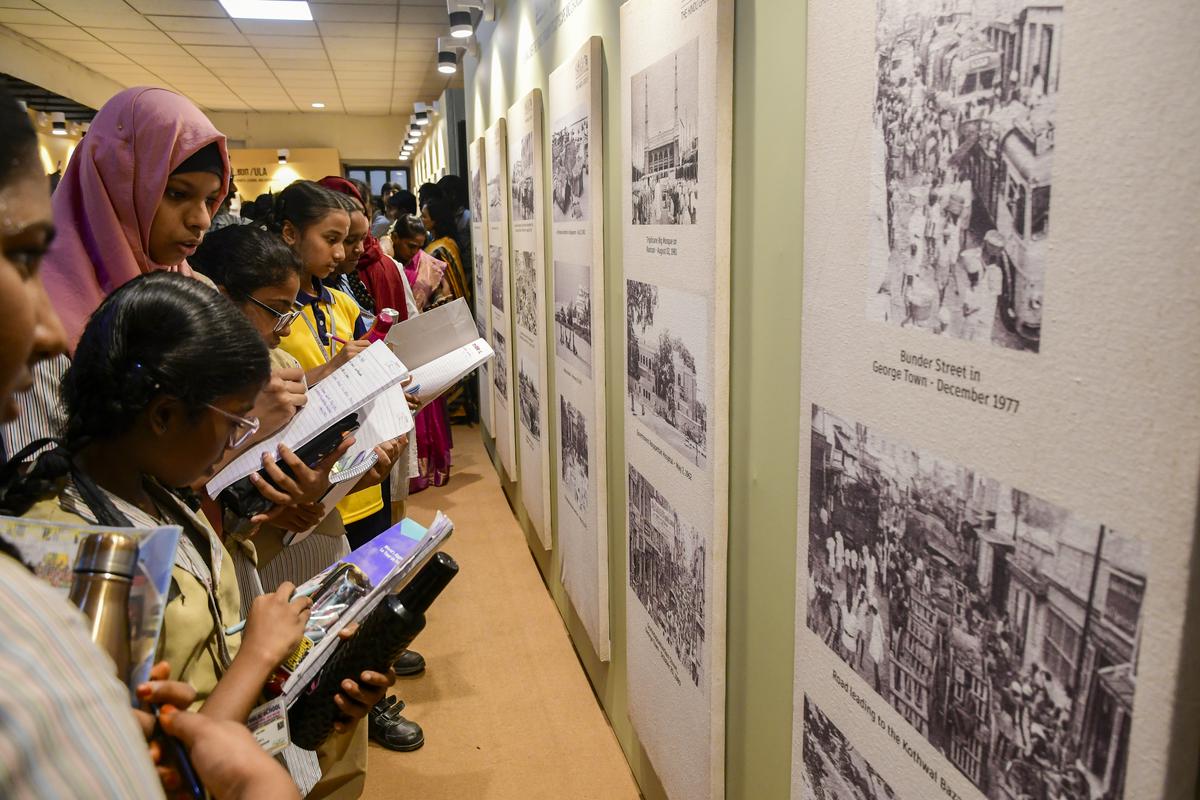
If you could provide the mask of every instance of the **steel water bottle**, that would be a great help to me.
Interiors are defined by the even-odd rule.
[[[116,667],[116,677],[123,683],[127,683],[130,675],[130,638],[129,595],[137,564],[138,544],[134,537],[116,533],[94,533],[82,538],[78,548],[68,600],[89,618],[91,638],[99,647],[110,655]]]

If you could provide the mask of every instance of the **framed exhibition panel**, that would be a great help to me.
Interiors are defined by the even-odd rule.
[[[502,464],[511,481],[518,479],[514,416],[514,359],[511,283],[509,253],[509,204],[507,162],[506,121],[502,118],[485,131],[484,161],[486,185],[488,236],[487,269],[491,324],[491,342],[495,355],[490,366],[492,380],[493,432]]]
[[[520,455],[520,495],[543,549],[552,547],[548,395],[546,343],[545,212],[543,181],[544,176],[543,107],[541,91],[534,89],[511,108],[507,116],[512,258],[516,403],[518,412],[517,444]]]
[[[601,661],[610,658],[605,375],[605,341],[603,187],[603,122],[601,92],[602,39],[594,36],[550,75],[548,115],[551,127],[551,219],[553,265],[550,269],[554,352],[558,445],[557,520],[563,584]]]
[[[1138,60],[1183,58],[1178,8],[1162,2],[1133,43],[1113,7],[964,0],[950,11],[918,0],[888,0],[867,6],[817,0],[809,3],[804,287],[792,797],[1122,798],[1179,797],[1192,793],[1197,745],[1194,681],[1184,668],[1195,535],[1197,427],[1195,348],[1200,326],[1182,277],[1131,278],[1185,242],[1186,233],[1163,225],[1158,182],[1128,180],[1152,168],[1176,135],[1158,113],[1191,85],[1182,75],[1151,82],[1127,79]]]
[[[489,227],[487,221],[488,206],[485,191],[486,179],[484,138],[480,137],[470,144],[468,151],[468,172],[469,206],[471,214],[474,293],[474,315],[480,336],[490,343],[492,339],[489,295],[488,248]],[[495,427],[492,397],[492,379],[489,364],[485,362],[477,372],[481,422],[486,432],[492,435]]]
[[[703,798],[724,796],[726,550],[728,515],[728,415],[730,188],[731,184],[733,3],[728,0],[632,0],[621,7],[622,203],[625,328],[625,430],[628,566],[626,617],[630,718],[668,793],[674,797]]]

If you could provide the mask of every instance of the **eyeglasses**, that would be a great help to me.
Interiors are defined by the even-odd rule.
[[[228,444],[231,449],[241,448],[260,428],[260,422],[257,417],[245,418],[211,404],[205,403],[206,407],[234,422],[235,426],[229,433]]]
[[[285,313],[280,312],[268,305],[260,301],[247,293],[238,293],[243,297],[276,317],[276,322],[273,328],[273,333],[280,333],[295,321],[298,316],[302,313],[302,309],[298,308]]]

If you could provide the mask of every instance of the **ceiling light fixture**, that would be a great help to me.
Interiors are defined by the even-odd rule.
[[[309,21],[313,19],[310,7],[305,0],[219,0],[230,17],[238,19],[285,20],[305,20]]]
[[[52,127],[52,134],[58,136],[63,136],[67,135],[65,112],[55,112],[51,115]]]
[[[288,164],[289,149],[279,149],[277,153],[278,164]]]
[[[425,111],[420,111],[416,113],[416,124],[419,126],[428,126],[430,123],[429,113]]]
[[[452,50],[448,51],[443,50],[438,52],[438,72],[444,74],[454,74],[457,72],[458,64],[457,54]]]
[[[451,36],[455,38],[468,38],[473,34],[474,30],[470,11],[450,11],[449,16],[450,28]]]
[[[322,102],[311,102],[311,107],[315,109],[322,109],[326,107],[326,104]]]

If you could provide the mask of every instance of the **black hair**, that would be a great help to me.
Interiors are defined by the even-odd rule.
[[[427,231],[421,218],[415,215],[410,214],[406,214],[398,217],[392,230],[392,235],[401,239],[418,237],[424,240],[427,235]]]
[[[436,184],[431,182],[426,182],[419,187],[417,194],[420,206],[423,207],[433,198],[442,196],[442,192]]]
[[[6,184],[19,171],[24,170],[32,174],[38,163],[37,135],[27,113],[7,91],[0,89],[0,185]]]
[[[450,201],[455,210],[466,207],[468,200],[465,183],[461,177],[453,174],[444,175],[436,184],[443,197]]]
[[[455,209],[451,201],[447,198],[438,196],[425,203],[423,207],[427,212],[433,224],[432,234],[439,237],[454,236],[457,230]]]
[[[366,213],[364,204],[358,199],[348,194],[334,190],[330,190],[337,196],[343,209],[350,213],[358,212],[364,214]]]
[[[282,232],[285,222],[289,222],[300,231],[317,222],[332,210],[347,210],[339,193],[334,192],[312,181],[304,180],[296,180],[274,197],[272,206],[264,220],[270,228],[278,233]]]
[[[387,202],[388,208],[398,211],[403,215],[415,215],[417,212],[417,199],[415,195],[407,190],[400,189],[390,196]]]
[[[195,413],[214,400],[266,383],[271,373],[267,347],[249,321],[229,300],[197,280],[174,273],[154,272],[132,279],[107,297],[92,315],[81,336],[71,364],[62,381],[61,392],[68,415],[66,438],[68,449],[77,447],[90,440],[111,438],[128,431],[156,394],[164,393],[180,399]]]
[[[194,255],[189,258],[189,264],[194,268],[228,291],[236,302],[260,289],[281,284],[289,277],[301,273],[299,259],[279,236],[254,225],[231,225],[205,235]]]

